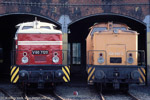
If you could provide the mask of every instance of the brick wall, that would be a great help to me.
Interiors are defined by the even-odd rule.
[[[18,0],[0,0],[0,14],[19,13],[31,13],[40,15],[45,16],[49,18],[53,19],[57,21],[61,15],[65,15],[63,14],[69,15],[72,20],[76,20],[80,18],[94,14],[105,13],[115,13],[119,14],[133,17],[140,20],[143,20],[145,16],[149,14],[150,13],[149,10],[150,6],[148,5],[149,1],[147,0],[24,0],[26,1]]]

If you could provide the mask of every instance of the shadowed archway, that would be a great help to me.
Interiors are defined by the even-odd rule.
[[[138,40],[138,49],[141,50],[145,50],[145,54],[147,52],[146,41],[146,25],[142,22],[134,18],[122,15],[110,13],[106,13],[102,14],[97,14],[88,16],[75,21],[69,24],[70,35],[69,33],[68,38],[68,42],[70,43],[71,59],[71,72],[74,74],[71,76],[76,76],[77,74],[77,77],[86,76],[86,45],[86,41],[85,41],[87,36],[89,32],[89,28],[95,23],[106,22],[114,22],[127,24],[131,29],[137,31],[139,33],[140,33]],[[78,50],[80,55],[81,55],[80,58],[79,57],[81,63],[79,64],[73,64],[74,54],[74,49],[73,44],[74,44],[77,43],[81,44],[80,50]],[[104,41],[99,41],[102,42]]]
[[[37,18],[37,20],[45,22],[47,22],[55,24],[58,28],[59,29],[61,29],[61,25],[57,22],[54,21],[54,20],[46,18],[47,17],[37,15],[29,14],[8,14],[10,15],[6,15],[0,16],[0,30],[1,28],[0,36],[1,34],[0,39],[0,48],[4,49],[3,50],[2,57],[3,55],[3,63],[0,63],[1,70],[0,73],[1,73],[0,78],[4,78],[1,80],[3,80],[7,78],[8,80],[10,72],[11,60],[11,52],[14,45],[13,44],[14,37],[17,29],[15,27],[17,24],[25,22],[34,21],[36,16]]]

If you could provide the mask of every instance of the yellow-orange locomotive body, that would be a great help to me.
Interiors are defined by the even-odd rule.
[[[108,83],[113,83],[113,87],[115,88],[119,88],[122,84],[128,87],[129,82],[130,83],[145,83],[145,72],[144,51],[140,50],[138,50],[138,34],[136,31],[130,30],[129,30],[128,26],[124,24],[120,24],[109,22],[107,23],[103,23],[97,24],[91,27],[91,30],[86,40],[87,60],[88,83],[103,83],[107,84]]]

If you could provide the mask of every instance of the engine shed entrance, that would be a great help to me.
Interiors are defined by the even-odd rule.
[[[147,55],[147,44],[146,42],[147,38],[146,29],[146,25],[142,22],[131,17],[115,14],[110,14],[106,13],[108,14],[98,14],[85,17],[75,21],[69,24],[68,31],[69,29],[68,36],[68,48],[70,51],[70,56],[71,56],[70,60],[71,76],[71,80],[76,81],[81,81],[81,78],[85,83],[87,78],[86,69],[86,38],[90,30],[89,29],[90,27],[96,23],[101,22],[118,22],[127,24],[131,29],[136,31],[139,33],[140,33],[138,41],[138,44],[139,50],[143,50],[145,51],[145,55]],[[53,23],[58,26],[58,29],[60,29],[61,25],[57,22],[50,19],[46,18],[42,16],[25,14],[12,14],[8,15],[4,15],[0,17],[1,36],[0,39],[0,53],[2,54],[0,57],[0,65],[2,70],[0,72],[3,75],[0,75],[1,78],[4,78],[9,77],[11,60],[11,51],[13,48],[13,39],[15,35],[16,31],[15,25],[16,25],[19,23],[30,21],[33,21],[37,16],[37,19],[41,21]],[[147,61],[147,57],[144,58],[146,58],[145,61]]]
[[[114,22],[123,23],[130,27],[131,29],[136,31],[141,34],[138,37],[138,48],[139,50],[143,50],[145,51],[145,55],[147,55],[147,45],[146,41],[147,37],[146,30],[146,25],[142,22],[131,17],[115,14],[96,14],[98,15],[94,15],[88,16],[84,18],[78,20],[69,24],[69,28],[68,39],[69,47],[71,55],[71,70],[72,74],[71,75],[71,80],[72,78],[74,82],[75,81],[77,80],[81,81],[81,77],[82,79],[86,79],[83,81],[86,81],[87,77],[86,72],[86,38],[89,33],[89,28],[95,24],[95,23],[104,22]],[[147,56],[145,56],[145,59],[147,65]],[[100,42],[102,42],[101,40]]]
[[[1,31],[0,42],[0,69],[1,67],[0,74],[0,79],[3,81],[9,81],[10,75],[11,58],[11,52],[15,46],[14,45],[14,39],[17,28],[15,28],[16,25],[20,23],[32,21],[36,20],[35,19],[36,16],[38,21],[39,20],[44,22],[55,23],[53,24],[57,25],[58,29],[60,29],[60,24],[52,20],[42,16],[29,14],[10,14],[8,15],[4,15],[0,17],[0,27]]]

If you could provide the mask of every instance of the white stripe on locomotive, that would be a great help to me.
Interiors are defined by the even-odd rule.
[[[18,41],[18,45],[62,45],[62,41]]]

